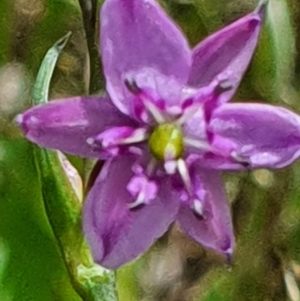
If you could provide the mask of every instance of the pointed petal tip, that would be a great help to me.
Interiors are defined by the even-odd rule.
[[[174,221],[178,211],[178,205],[177,194],[172,191],[171,181],[166,181],[159,191],[155,201],[136,210],[128,210],[128,204],[133,200],[132,196],[126,187],[135,173],[131,169],[136,162],[136,156],[125,156],[119,157],[111,160],[107,160],[96,181],[90,191],[84,204],[83,217],[83,227],[84,233],[93,255],[94,261],[106,268],[115,270],[133,260],[148,250],[153,243],[166,232],[171,223]],[[116,186],[116,179],[119,180]],[[114,202],[109,201],[114,198]]]
[[[56,42],[55,46],[60,49],[64,48],[72,34],[72,31],[69,31],[69,32]]]
[[[115,271],[128,263],[129,262],[124,262],[120,263],[110,262],[112,261],[108,259],[108,260],[104,257],[100,258],[102,259],[98,258],[94,259],[100,266],[105,268],[109,270]]]
[[[16,125],[22,130],[25,135],[28,133],[28,127],[27,127],[25,119],[24,114],[19,114],[13,119],[15,120],[13,120]]]
[[[233,265],[233,249],[231,248],[227,249],[223,254],[224,254],[226,259],[226,263],[231,266]]]
[[[225,258],[228,265],[232,265],[234,249],[234,240],[233,233],[230,234],[232,235],[225,235],[222,240],[220,246],[219,244],[220,249],[219,249]]]
[[[14,118],[14,122],[19,126],[21,126],[24,120],[24,118],[23,114],[19,114]]]
[[[260,0],[258,4],[258,5],[255,10],[255,14],[257,14],[261,17],[259,18],[263,18],[266,12],[268,3],[269,3],[269,0]]]

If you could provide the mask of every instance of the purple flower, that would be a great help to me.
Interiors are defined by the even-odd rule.
[[[177,221],[185,232],[198,242],[229,256],[235,246],[230,214],[219,172],[225,170],[241,170],[247,168],[280,168],[292,163],[300,154],[300,117],[284,108],[261,104],[227,103],[233,96],[248,65],[257,43],[266,5],[265,1],[261,2],[255,11],[212,35],[191,50],[180,31],[154,0],[106,0],[101,11],[101,52],[106,79],[107,97],[80,97],[59,100],[35,107],[16,117],[28,139],[42,146],[85,157],[92,157],[107,160],[87,198],[84,210],[84,231],[96,261],[106,267],[115,269],[147,250],[155,240],[164,234],[172,222]]]

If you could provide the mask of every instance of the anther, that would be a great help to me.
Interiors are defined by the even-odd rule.
[[[135,80],[126,78],[124,82],[126,87],[132,94],[137,95],[141,93],[142,91],[138,86]]]
[[[137,209],[135,208],[142,206],[140,205],[145,205],[145,196],[144,192],[140,192],[136,200],[133,202],[129,204],[128,203],[128,208],[131,209]]]
[[[164,168],[167,173],[168,174],[170,175],[175,174],[177,166],[177,162],[174,160],[167,160],[169,161],[165,161],[164,166]]]
[[[223,80],[219,82],[215,89],[215,93],[218,95],[219,95],[232,89],[233,89],[233,87],[232,83],[228,80]]]
[[[90,137],[86,139],[86,143],[90,145],[93,145],[95,143],[95,139],[91,137]]]
[[[197,199],[196,198],[193,202],[193,208],[196,214],[197,214],[202,217],[203,215],[203,205],[201,201]]]
[[[243,158],[236,153],[236,151],[232,151],[231,154],[231,158],[237,163],[241,165],[246,168],[249,168],[250,164],[245,158]]]

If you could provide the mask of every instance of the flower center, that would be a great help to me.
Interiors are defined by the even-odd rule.
[[[159,160],[177,159],[180,158],[184,150],[183,136],[181,131],[179,127],[173,124],[169,123],[165,123],[157,126],[151,134],[148,142],[151,153]]]

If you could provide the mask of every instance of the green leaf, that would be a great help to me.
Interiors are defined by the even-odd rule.
[[[298,96],[292,85],[295,67],[296,47],[295,33],[292,25],[290,12],[286,0],[278,1],[274,0],[270,0],[268,6],[265,24],[263,28],[259,45],[251,67],[251,79],[254,89],[264,98],[272,102],[281,102],[298,107]]]
[[[51,301],[55,300],[66,301],[82,301],[73,287],[54,234],[48,220],[41,192],[41,185],[34,160],[33,146],[22,138],[16,137],[6,137],[1,134],[0,141],[0,213],[0,258],[1,263],[0,274],[0,300],[11,301]]]
[[[40,175],[45,206],[52,227],[57,238],[61,245],[62,250],[65,254],[65,258],[72,262],[73,269],[80,261],[83,238],[81,231],[81,224],[80,220],[81,212],[81,205],[74,192],[56,152],[36,147],[35,152],[36,161]],[[33,93],[32,104],[36,105],[48,102],[48,94],[51,78],[59,55],[70,37],[70,32],[54,44],[48,51],[42,63],[34,86]]]
[[[115,300],[110,296],[115,296],[114,286],[113,282],[114,276],[113,272],[109,272],[103,273],[103,269],[99,267],[96,269],[91,260],[89,251],[85,243],[81,229],[81,204],[73,190],[56,152],[36,147],[35,152],[36,162],[40,175],[43,197],[47,214],[61,250],[73,284],[76,289],[85,300],[98,300],[98,295],[103,291],[105,291],[104,297],[100,300]],[[33,105],[44,103],[48,102],[48,93],[51,79],[57,59],[70,37],[70,32],[54,44],[48,51],[41,65],[33,91]],[[110,294],[106,293],[110,287],[111,289]]]
[[[138,281],[137,276],[137,270],[138,268],[141,264],[141,259],[140,259],[126,265],[118,270],[116,275],[117,285],[118,296],[120,301],[125,301],[129,300],[134,301],[139,301],[140,299],[140,290]]]
[[[67,43],[72,33],[68,32],[65,36],[58,40],[47,52],[43,60],[39,70],[35,84],[33,90],[32,105],[36,105],[48,102],[48,96],[50,85],[50,83],[53,73],[55,67],[59,56],[61,52]]]

